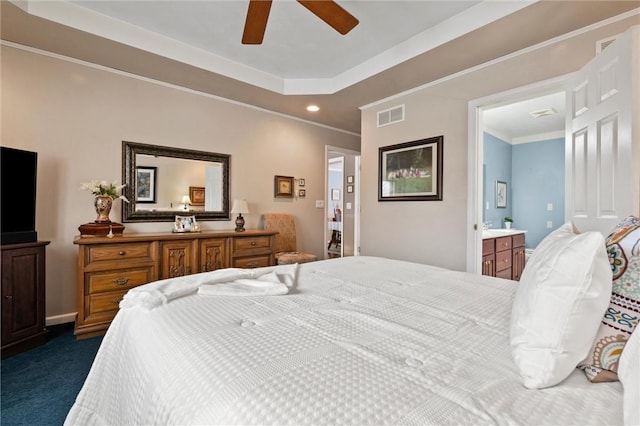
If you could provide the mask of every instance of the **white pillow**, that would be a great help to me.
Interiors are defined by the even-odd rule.
[[[625,425],[640,425],[640,332],[640,328],[636,328],[625,345],[619,360],[618,369],[618,377],[623,386],[624,393],[623,400],[623,417]]]
[[[542,388],[556,385],[566,378],[587,355],[593,342],[601,320],[609,303],[612,289],[612,273],[607,254],[603,235],[598,232],[577,233],[570,222],[551,233],[538,245],[523,272],[517,289],[511,316],[510,337],[512,355],[526,388]]]

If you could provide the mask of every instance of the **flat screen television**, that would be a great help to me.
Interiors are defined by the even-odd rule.
[[[24,243],[37,241],[37,233],[35,229],[36,207],[37,153],[8,147],[0,147],[0,172],[1,176],[0,185],[0,239],[2,244]]]

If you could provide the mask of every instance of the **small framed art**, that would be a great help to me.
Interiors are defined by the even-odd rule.
[[[502,181],[496,181],[496,208],[507,208],[507,183]]]
[[[136,169],[136,185],[135,190],[136,196],[135,203],[156,203],[156,197],[157,191],[156,187],[157,171],[157,167],[138,166]]]
[[[189,186],[189,197],[191,201],[191,205],[198,206],[205,206],[205,188],[201,187]]]
[[[279,198],[293,198],[294,192],[294,177],[288,176],[282,176],[276,175],[274,179],[274,197]]]
[[[302,198],[306,196],[306,190],[304,189],[299,189],[298,194],[299,197]]]

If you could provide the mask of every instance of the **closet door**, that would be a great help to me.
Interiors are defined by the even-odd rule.
[[[638,59],[640,30],[634,26],[601,52],[572,78],[567,89],[566,197],[567,220],[572,220],[580,231],[598,230],[606,236],[621,219],[631,214],[638,215],[640,210],[640,154],[639,119],[640,115],[638,78],[640,67]]]

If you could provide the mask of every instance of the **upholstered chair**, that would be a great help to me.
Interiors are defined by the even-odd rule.
[[[317,260],[317,256],[312,254],[297,251],[297,247],[296,232],[294,216],[284,213],[266,213],[262,215],[264,228],[266,230],[279,231],[275,236],[275,253],[276,263],[280,265],[285,264],[305,263]]]

